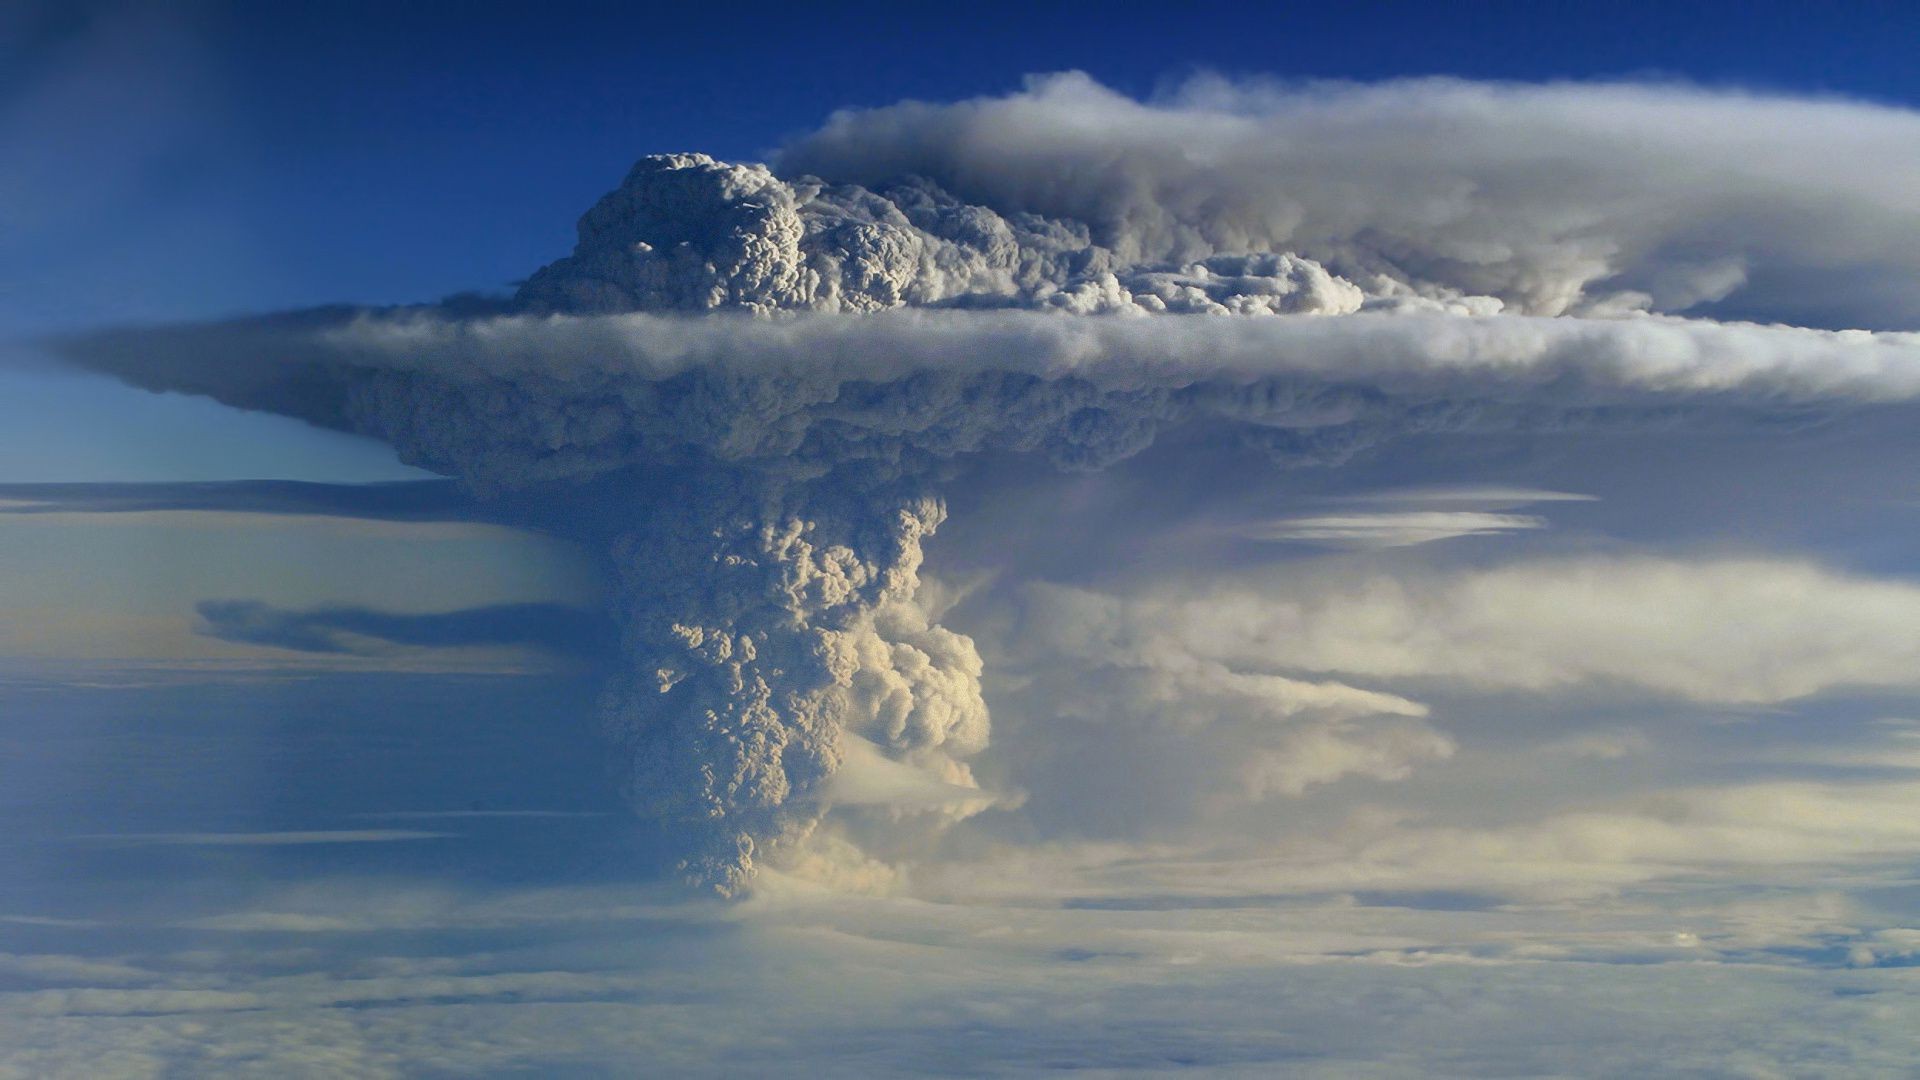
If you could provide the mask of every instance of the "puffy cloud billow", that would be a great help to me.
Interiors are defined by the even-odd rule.
[[[749,882],[758,855],[804,849],[840,793],[912,789],[949,819],[994,803],[950,796],[978,787],[969,763],[989,742],[980,653],[917,597],[924,543],[946,516],[941,484],[958,460],[980,454],[1037,455],[1064,469],[1100,470],[1169,434],[1288,465],[1333,465],[1410,433],[1605,429],[1691,418],[1817,415],[1920,398],[1920,256],[1910,193],[1920,170],[1920,117],[1894,109],[1645,86],[1508,87],[1449,82],[1293,88],[1199,80],[1167,99],[1141,103],[1067,74],[1001,98],[843,113],[781,154],[772,169],[683,154],[647,157],[581,219],[574,253],[534,272],[511,300],[386,310],[325,310],[222,323],[105,332],[60,345],[72,360],[153,389],[190,392],[389,440],[404,458],[490,491],[535,490],[569,508],[610,551],[624,658],[604,704],[636,808],[684,831],[689,870],[726,892]],[[1087,655],[1138,702],[1210,700],[1251,722],[1312,708],[1243,778],[1250,790],[1289,793],[1350,773],[1389,779],[1452,748],[1412,701],[1331,685]],[[1427,539],[1536,527],[1534,518],[1419,523]],[[835,778],[848,761],[886,777]]]
[[[1550,314],[1642,308],[1670,312],[1705,307],[1821,325],[1912,326],[1920,314],[1910,184],[1920,164],[1920,117],[1905,109],[1644,84],[1491,84],[1421,78],[1366,85],[1193,80],[1163,99],[1140,103],[1072,73],[1032,79],[1021,93],[948,105],[915,103],[841,113],[781,156],[784,169],[870,184],[907,175],[926,176],[968,202],[1084,221],[1093,237],[1128,261],[1195,260],[1224,252],[1289,251],[1322,263],[1372,292],[1440,298],[1488,295],[1521,312]]]

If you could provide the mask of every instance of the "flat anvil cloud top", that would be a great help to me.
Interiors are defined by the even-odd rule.
[[[1335,463],[1402,433],[1634,424],[1673,414],[1828,409],[1920,397],[1920,273],[1920,116],[1894,109],[1639,86],[1508,87],[1439,82],[1291,89],[1201,80],[1168,100],[1141,104],[1067,74],[1003,98],[844,113],[782,154],[775,170],[688,154],[648,157],[581,219],[576,250],[532,275],[510,303],[300,315],[99,335],[66,345],[72,358],[144,386],[198,393],[386,438],[408,459],[490,489],[607,476],[636,477],[632,529],[614,547],[628,671],[609,696],[609,723],[632,755],[635,805],[688,828],[690,869],[726,890],[748,880],[756,851],[802,851],[838,792],[875,788],[831,780],[847,760],[914,770],[942,797],[897,814],[950,821],[992,804],[966,765],[989,737],[978,652],[916,601],[922,541],[943,519],[937,463],[977,451],[1037,452],[1068,468],[1098,468],[1138,452],[1173,426],[1286,462]],[[1400,711],[1398,744],[1437,755],[1445,742]]]

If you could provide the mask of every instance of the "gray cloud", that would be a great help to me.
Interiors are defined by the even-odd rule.
[[[400,613],[357,607],[334,607],[294,611],[255,601],[210,600],[196,604],[201,633],[224,640],[318,653],[369,653],[393,646],[439,648],[477,645],[528,645],[564,654],[593,655],[602,651],[612,636],[612,628],[596,613],[560,604],[544,603],[504,604],[437,613]]]
[[[347,484],[263,480],[249,481],[143,483],[46,483],[0,484],[0,516],[72,513],[143,513],[159,511],[224,511],[266,514],[323,515],[332,517],[408,521],[451,521],[475,519],[484,512],[455,482],[440,480]]]
[[[788,475],[816,476],[855,462],[895,469],[985,450],[1039,452],[1068,467],[1098,467],[1141,450],[1164,428],[1198,422],[1268,444],[1281,457],[1336,461],[1382,438],[1423,430],[1622,423],[1688,406],[1755,413],[1911,401],[1920,396],[1920,334],[1847,332],[1650,317],[1593,319],[1364,314],[1337,318],[1074,318],[1030,312],[914,312],[854,317],[819,315],[771,319],[655,316],[450,318],[430,312],[316,316],[102,335],[68,345],[69,356],[142,385],[202,392],[242,407],[270,409],[392,440],[407,460],[493,487],[525,486],[660,461],[744,463]]]

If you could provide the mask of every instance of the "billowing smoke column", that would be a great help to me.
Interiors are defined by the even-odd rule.
[[[1638,422],[1701,406],[1759,409],[1920,398],[1920,335],[1720,323],[1655,314],[1737,295],[1746,281],[1796,282],[1845,254],[1816,246],[1791,275],[1768,277],[1757,256],[1788,258],[1789,234],[1746,224],[1840,216],[1891,276],[1913,275],[1909,248],[1880,242],[1912,224],[1882,212],[1881,185],[1828,198],[1775,155],[1750,160],[1692,130],[1725,113],[1752,124],[1811,108],[1681,94],[1683,125],[1664,131],[1660,101],[1461,88],[1312,95],[1142,106],[1070,76],[1004,100],[844,115],[789,154],[789,162],[872,181],[867,188],[686,155],[648,157],[581,219],[575,252],[535,273],[504,307],[310,313],[210,326],[107,333],[64,344],[70,358],[151,388],[191,392],[390,440],[405,459],[491,489],[621,492],[613,543],[625,664],[604,705],[635,807],[684,831],[690,874],[726,893],[750,880],[756,860],[802,845],[831,806],[842,763],[883,759],[925,781],[920,813],[958,817],[984,806],[966,762],[988,742],[977,650],[915,603],[924,541],[945,517],[938,484],[947,461],[989,451],[1042,455],[1064,469],[1097,469],[1141,450],[1172,425],[1283,462],[1335,462],[1395,434]],[[1869,134],[1920,129],[1910,115],[1850,107]],[[1500,134],[1510,125],[1556,134],[1547,155]],[[1438,118],[1457,139],[1444,147],[1406,134]],[[1664,199],[1661,169],[1691,177],[1686,200]],[[1818,306],[1846,290],[1798,290]]]
[[[699,372],[676,380],[620,380],[597,407],[585,387],[539,388],[522,379],[449,380],[433,374],[374,373],[347,386],[349,424],[390,438],[411,458],[488,486],[510,486],[633,465],[673,463],[668,493],[635,507],[635,527],[614,544],[627,669],[606,692],[608,727],[631,761],[626,790],[636,809],[695,834],[687,869],[725,894],[749,880],[756,853],[805,839],[823,809],[821,790],[843,758],[843,739],[860,738],[945,785],[973,787],[965,759],[988,741],[978,655],[969,639],[932,624],[914,605],[923,541],[946,515],[928,480],[936,461],[981,448],[1044,449],[1065,466],[1097,467],[1146,445],[1156,421],[1189,407],[1172,387],[1111,390],[1012,373],[924,379],[919,386],[825,384]],[[764,168],[721,164],[698,154],[646,158],[582,220],[575,254],[532,275],[516,299],[524,309],[572,314],[638,311],[859,312],[947,303],[1089,312],[1345,312],[1359,307],[1360,291],[1308,261],[1281,254],[1237,256],[1155,271],[1121,266],[1078,225],[964,205],[923,181],[877,192],[777,179]]]
[[[744,475],[717,474],[690,480],[615,547],[628,669],[607,692],[608,723],[632,762],[627,793],[636,809],[663,820],[706,823],[689,867],[698,879],[730,894],[751,875],[756,848],[804,839],[819,812],[818,791],[842,760],[842,738],[865,738],[896,759],[934,770],[945,783],[973,785],[963,758],[985,746],[988,716],[980,695],[980,661],[970,640],[931,625],[913,605],[923,540],[945,513],[937,497],[896,486],[884,491],[831,491]]]

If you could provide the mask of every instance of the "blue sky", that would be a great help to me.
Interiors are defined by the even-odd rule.
[[[1032,1076],[1904,1076],[1920,1051],[1920,410],[1920,79],[1908,57],[1920,19],[1907,5],[1384,5],[986,6],[949,16],[882,8],[135,3],[0,12],[0,453],[0,1076]]]

